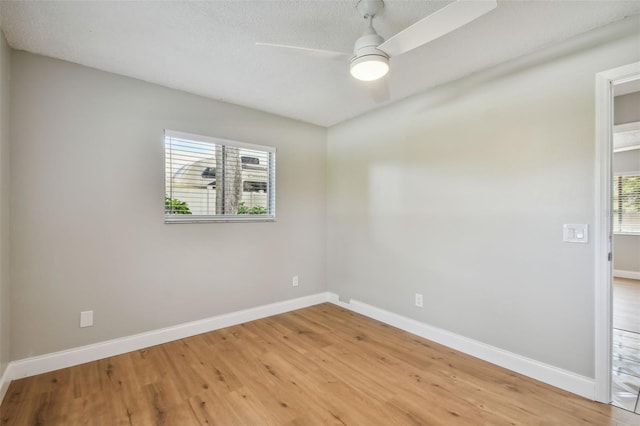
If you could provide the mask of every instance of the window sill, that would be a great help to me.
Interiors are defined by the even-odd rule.
[[[181,215],[180,217],[172,216],[165,216],[164,222],[167,224],[194,223],[221,223],[244,222],[275,222],[275,215],[240,215],[218,216],[201,216]]]

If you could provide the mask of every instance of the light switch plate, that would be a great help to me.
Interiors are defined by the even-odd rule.
[[[563,224],[563,242],[584,243],[588,243],[588,224]]]

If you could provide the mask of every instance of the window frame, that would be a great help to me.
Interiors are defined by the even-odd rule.
[[[628,231],[616,230],[616,225],[622,230],[622,223],[620,223],[618,219],[619,213],[615,209],[614,197],[617,192],[618,184],[618,178],[631,177],[640,177],[640,171],[632,171],[628,172],[617,172],[613,174],[612,179],[611,200],[612,204],[611,211],[611,231],[613,235],[621,235],[640,236],[640,231]]]
[[[164,189],[165,198],[173,195],[172,187],[167,176],[167,163],[168,159],[167,150],[167,138],[172,138],[208,144],[230,146],[241,149],[260,151],[268,153],[267,176],[267,214],[204,215],[182,214],[170,214],[165,211],[164,216],[164,221],[166,224],[189,223],[218,223],[241,222],[275,222],[276,218],[276,148],[271,146],[252,144],[214,137],[193,134],[165,129],[163,138],[164,152],[164,164],[165,168],[164,177],[165,184]]]

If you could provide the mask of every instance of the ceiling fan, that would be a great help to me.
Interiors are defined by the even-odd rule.
[[[476,19],[497,7],[497,0],[458,0],[438,10],[391,37],[386,41],[373,29],[373,19],[381,11],[384,6],[383,0],[359,0],[355,8],[367,22],[363,35],[356,40],[353,54],[347,53],[268,43],[257,42],[256,45],[289,50],[307,55],[337,59],[350,57],[350,72],[354,78],[364,81],[375,81],[385,76],[389,70],[389,59],[407,52],[457,29]]]

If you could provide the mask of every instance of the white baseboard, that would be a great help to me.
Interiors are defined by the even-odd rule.
[[[329,302],[382,322],[516,372],[590,399],[594,398],[595,380],[530,359],[420,322],[352,299],[349,303],[340,302],[336,294],[327,292],[248,309],[175,326],[40,356],[10,362],[0,380],[0,401],[3,400],[11,380],[48,372],[129,352],[234,325],[322,303]]]
[[[491,363],[592,400],[595,396],[595,380],[508,351],[435,327],[352,299],[349,303],[340,302],[337,295],[332,293],[329,298],[330,302],[350,310],[454,349]]]
[[[9,386],[11,379],[8,378],[7,369],[8,371],[8,365],[7,367],[0,378],[0,404],[3,400],[5,396]]]
[[[80,347],[53,353],[10,362],[0,380],[0,403],[4,398],[10,381],[21,378],[52,371],[133,351],[235,325],[291,311],[326,302],[329,300],[329,293],[320,293],[312,295],[252,308],[179,325]]]
[[[623,278],[640,280],[640,272],[634,271],[618,270],[614,270],[613,272],[613,276],[616,277]]]

